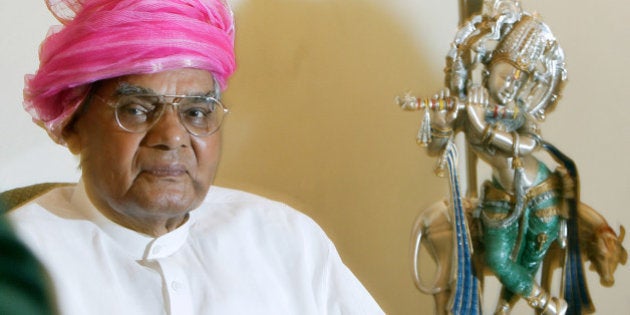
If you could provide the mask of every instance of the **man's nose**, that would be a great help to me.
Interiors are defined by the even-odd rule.
[[[181,123],[177,109],[173,106],[169,106],[165,105],[164,111],[152,127],[147,132],[145,139],[145,144],[152,147],[159,147],[165,149],[174,149],[182,146],[186,146],[190,139],[190,135],[186,129]]]

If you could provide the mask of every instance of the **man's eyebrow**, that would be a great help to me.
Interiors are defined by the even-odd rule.
[[[126,82],[121,82],[118,86],[118,87],[115,91],[115,95],[123,95],[144,94],[156,94],[152,89],[143,87],[141,86],[134,85]]]

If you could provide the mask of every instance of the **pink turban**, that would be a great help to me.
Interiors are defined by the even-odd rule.
[[[212,73],[223,89],[235,69],[234,50],[234,26],[232,12],[222,0],[45,0],[50,10],[63,25],[52,27],[40,48],[40,66],[36,74],[25,76],[24,106],[36,123],[44,127],[56,142],[63,143],[61,132],[88,93],[90,84],[100,80],[133,74],[146,74],[181,68],[194,68],[207,70]]]

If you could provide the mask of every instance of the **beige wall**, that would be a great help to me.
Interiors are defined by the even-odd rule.
[[[419,114],[403,112],[393,104],[393,97],[409,89],[421,95],[430,95],[442,87],[444,55],[457,27],[457,1],[378,0],[233,0],[237,26],[237,52],[239,66],[224,100],[233,110],[225,127],[223,162],[216,184],[248,190],[283,201],[314,217],[335,242],[342,257],[389,314],[432,314],[432,300],[415,290],[410,276],[408,248],[411,226],[419,210],[447,195],[447,182],[434,176],[432,172],[434,161],[415,145],[414,139],[420,120]],[[581,171],[583,200],[605,215],[616,230],[621,222],[630,228],[630,216],[625,206],[630,189],[630,168],[625,160],[630,151],[629,107],[624,102],[630,69],[626,55],[628,49],[626,20],[629,7],[627,2],[610,0],[580,4],[567,0],[550,1],[524,1],[525,9],[540,12],[560,40],[567,56],[569,81],[560,104],[542,127],[544,137],[556,144],[576,161]],[[0,109],[0,189],[47,180],[76,180],[76,161],[62,148],[52,145],[41,130],[31,125],[19,105],[23,74],[36,68],[35,49],[51,20],[40,1],[0,3],[1,60],[4,73],[0,87],[5,103]],[[624,266],[617,271],[618,282],[613,289],[602,289],[595,277],[591,277],[591,290],[600,314],[614,314],[630,306],[630,268]],[[493,301],[497,293],[491,290],[485,298]]]

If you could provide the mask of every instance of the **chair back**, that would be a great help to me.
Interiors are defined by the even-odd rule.
[[[55,188],[64,186],[73,185],[73,183],[49,182],[47,183],[42,183],[21,187],[8,190],[0,193],[0,214],[5,213],[21,206],[38,197]]]

